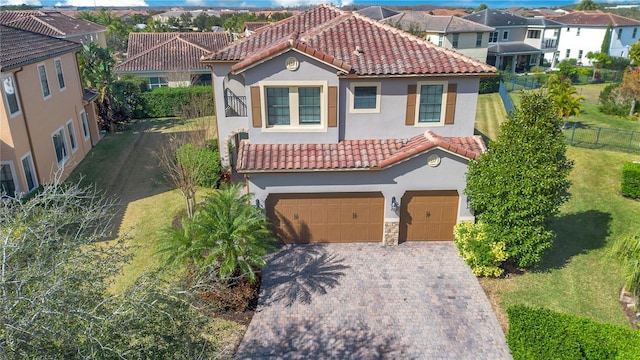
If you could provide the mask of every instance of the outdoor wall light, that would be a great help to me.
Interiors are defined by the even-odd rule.
[[[394,212],[398,210],[399,204],[397,201],[395,196],[393,196],[391,200],[391,210]]]
[[[260,200],[258,198],[257,200],[256,198],[255,203],[256,208],[260,209],[261,208],[260,204]]]

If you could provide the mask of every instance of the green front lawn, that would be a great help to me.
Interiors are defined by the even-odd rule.
[[[541,306],[557,311],[591,318],[599,321],[630,326],[617,300],[622,284],[618,263],[608,256],[608,250],[616,239],[623,235],[640,233],[640,202],[629,200],[620,196],[620,185],[622,164],[627,161],[640,161],[640,156],[627,153],[569,147],[568,156],[576,163],[571,175],[570,200],[564,205],[554,226],[557,236],[554,248],[547,253],[543,263],[536,269],[521,275],[511,275],[506,279],[481,279],[481,283],[493,304],[502,324],[506,326],[505,309],[511,305],[518,304]],[[478,111],[477,127],[481,130],[497,128],[500,116],[487,116]],[[611,120],[587,110],[595,123],[612,124]],[[583,112],[575,121],[589,121]],[[493,139],[498,132],[486,131]],[[627,120],[619,120],[627,122],[630,127],[635,124]],[[493,125],[486,124],[495,121]]]

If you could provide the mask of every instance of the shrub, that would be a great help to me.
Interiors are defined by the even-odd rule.
[[[529,70],[529,72],[534,73],[544,73],[545,71],[542,67],[538,66],[532,66]]]
[[[507,309],[509,320],[509,330],[506,337],[514,360],[526,359],[640,359],[640,334],[624,327],[601,323],[588,319],[566,314],[557,313],[547,309],[539,308],[534,308],[518,305]]]
[[[221,167],[219,155],[217,150],[212,150],[206,147],[200,148],[189,143],[177,148],[176,155],[178,161],[182,166],[197,173],[196,177],[198,186],[208,187],[212,188],[216,186],[219,180],[220,176]]]
[[[625,116],[628,114],[630,106],[629,104],[621,103],[619,99],[618,92],[618,88],[620,87],[620,83],[613,83],[608,85],[600,92],[599,99],[601,105],[599,107],[599,111],[605,114],[612,115],[621,116]]]
[[[180,116],[179,112],[183,106],[187,106],[194,99],[203,99],[207,104],[209,114],[213,114],[214,110],[213,99],[210,86],[194,86],[188,87],[171,88],[167,87],[156,88],[149,92],[142,94],[146,105],[145,117],[169,117]]]
[[[622,194],[625,196],[636,199],[640,199],[640,163],[634,162],[627,162],[623,165],[622,176]]]
[[[480,94],[494,93],[499,91],[499,87],[500,77],[491,77],[489,78],[484,78],[480,80],[479,91]]]
[[[482,223],[461,222],[454,227],[454,233],[455,237],[454,242],[457,247],[462,258],[471,268],[474,275],[481,276],[498,277],[503,273],[503,269],[499,267],[507,258],[504,242],[492,242],[486,235],[485,228]]]

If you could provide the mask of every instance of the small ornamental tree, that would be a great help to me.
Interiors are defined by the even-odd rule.
[[[478,221],[483,223],[486,238],[494,243],[504,242],[507,255],[506,261],[521,267],[529,267],[540,262],[544,251],[551,247],[554,235],[550,227],[550,222],[558,212],[561,204],[566,201],[566,192],[570,184],[568,176],[572,168],[572,162],[567,159],[563,135],[560,128],[561,121],[553,102],[540,91],[523,94],[521,104],[501,127],[500,134],[496,140],[489,143],[489,150],[476,161],[471,161],[467,175],[467,187],[465,192],[469,197]]]

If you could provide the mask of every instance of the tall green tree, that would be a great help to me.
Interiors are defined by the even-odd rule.
[[[549,98],[550,98],[560,117],[567,118],[572,115],[579,115],[582,107],[581,101],[583,101],[585,97],[577,95],[577,90],[572,84],[570,78],[561,78],[553,73],[549,78],[546,85]]]
[[[610,44],[611,40],[611,34],[612,28],[611,24],[609,24],[606,29],[604,37],[601,45],[601,49],[600,52],[604,54],[609,55]]]
[[[225,185],[206,199],[190,221],[187,217],[183,220],[181,229],[167,228],[163,231],[163,237],[158,249],[158,253],[165,256],[169,265],[184,262],[194,264],[199,270],[214,274],[219,282],[228,285],[241,278],[247,278],[251,283],[256,281],[256,270],[266,265],[264,257],[273,247],[275,240],[268,228],[268,222],[261,210],[250,203],[251,194],[243,194],[240,186]]]
[[[0,359],[90,359],[159,358],[186,359],[215,357],[216,349],[202,337],[202,329],[207,319],[191,308],[189,300],[174,292],[155,275],[145,275],[123,293],[110,293],[109,285],[129,259],[128,249],[122,241],[96,244],[109,235],[114,212],[114,201],[105,198],[94,190],[73,184],[63,184],[53,181],[27,200],[3,199],[0,204]]]
[[[632,45],[629,51],[629,57],[633,65],[638,66],[640,66],[640,40]]]
[[[476,212],[476,219],[484,225],[485,237],[495,244],[504,243],[508,261],[520,267],[529,267],[540,262],[545,251],[550,248],[553,242],[554,234],[550,226],[552,220],[559,210],[560,205],[566,201],[566,193],[570,184],[568,176],[573,164],[566,156],[566,148],[560,126],[560,119],[551,99],[538,91],[523,94],[521,103],[502,125],[497,139],[489,143],[489,150],[480,156],[478,160],[469,162],[466,193],[469,197],[471,206]]]
[[[576,6],[576,10],[581,10],[579,11],[588,10],[598,10],[600,9],[600,5],[592,0],[583,0]]]

